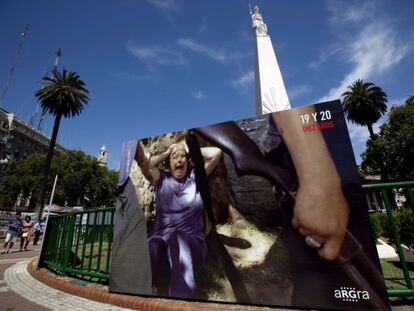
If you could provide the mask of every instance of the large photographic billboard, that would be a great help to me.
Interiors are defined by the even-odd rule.
[[[182,299],[259,305],[348,310],[389,310],[386,292],[368,219],[366,202],[362,190],[340,101],[333,101],[236,121],[226,122],[123,143],[109,290],[113,292]]]

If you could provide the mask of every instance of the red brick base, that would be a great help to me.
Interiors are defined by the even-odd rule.
[[[225,311],[229,310],[234,311],[239,310],[241,311],[265,309],[269,310],[269,308],[262,308],[242,306],[233,306],[208,303],[195,303],[170,299],[152,298],[109,293],[103,290],[83,286],[74,284],[68,281],[51,276],[45,269],[38,269],[36,265],[36,260],[34,260],[28,264],[28,271],[34,278],[43,283],[58,290],[92,300],[132,309],[136,309],[146,311],[181,311],[188,310]]]

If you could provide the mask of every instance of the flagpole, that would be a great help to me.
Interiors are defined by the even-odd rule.
[[[48,225],[49,222],[50,212],[53,200],[57,182],[58,178],[58,175],[56,175],[55,178],[49,203],[47,215],[45,228],[43,232],[43,236],[40,250],[40,254],[43,254],[43,248],[45,244],[44,243]],[[41,219],[38,219],[39,223],[41,223]]]

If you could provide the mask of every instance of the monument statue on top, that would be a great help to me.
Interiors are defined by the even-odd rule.
[[[256,98],[256,111],[257,115],[283,110],[291,108],[290,104],[279,67],[270,37],[268,34],[267,26],[264,22],[258,6],[255,6],[253,12],[250,10],[252,21],[252,27],[255,40],[256,53],[255,76]]]
[[[253,29],[256,33],[257,36],[266,36],[267,34],[267,26],[264,22],[261,13],[259,12],[259,8],[260,7],[256,6],[254,8],[253,14],[251,14],[253,25]]]

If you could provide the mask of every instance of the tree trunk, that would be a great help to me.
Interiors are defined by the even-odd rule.
[[[375,140],[376,137],[373,130],[372,124],[368,124],[367,126],[369,131],[371,140]]]
[[[386,181],[388,178],[387,170],[386,170],[384,165],[383,162],[383,155],[382,157],[383,150],[381,150],[378,158],[377,161],[379,168],[381,181]],[[373,128],[371,124],[368,124],[367,126],[369,131],[371,140],[373,141],[378,138],[377,137],[374,133]]]
[[[36,206],[36,212],[40,220],[42,215],[44,203],[46,188],[47,181],[49,176],[51,163],[53,155],[59,128],[62,115],[61,113],[58,113],[55,118],[52,134],[44,167],[43,174],[41,182],[38,196]]]

